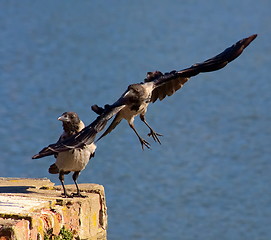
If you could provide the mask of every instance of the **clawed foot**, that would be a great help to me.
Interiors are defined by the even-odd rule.
[[[149,149],[150,149],[150,145],[151,146],[149,142],[148,142],[144,139],[143,138],[139,138],[142,148],[142,150],[144,150],[144,146]]]
[[[72,197],[86,198],[87,196],[86,195],[82,195],[79,191],[79,194],[78,192],[76,193],[72,193]]]
[[[66,193],[63,193],[61,194],[63,198],[73,198],[73,197],[72,193],[71,195]]]
[[[88,196],[83,195],[79,192],[80,193],[76,192],[78,193],[70,193],[72,194],[63,193],[61,194],[63,198],[72,198],[77,197],[81,198],[85,198]]]
[[[149,132],[148,136],[153,138],[155,142],[159,142],[157,143],[161,144],[161,142],[159,138],[157,137],[160,136],[164,136],[160,134],[155,132],[152,130],[150,130],[150,134]]]

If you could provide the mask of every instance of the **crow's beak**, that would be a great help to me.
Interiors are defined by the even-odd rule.
[[[57,118],[58,120],[64,122],[64,121],[68,121],[67,117],[61,116]]]

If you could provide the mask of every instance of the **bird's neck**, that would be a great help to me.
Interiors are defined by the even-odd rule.
[[[81,126],[77,123],[66,122],[64,123],[63,124],[63,129],[67,134],[68,135],[70,136],[77,133],[81,130],[80,127]]]

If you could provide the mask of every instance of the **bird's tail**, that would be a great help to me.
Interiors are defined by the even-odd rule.
[[[92,111],[94,111],[96,114],[101,115],[103,113],[105,109],[101,107],[99,107],[99,106],[95,104],[96,105],[92,105],[91,107]]]
[[[51,174],[58,174],[59,173],[59,169],[55,163],[53,164],[49,167],[48,172]]]

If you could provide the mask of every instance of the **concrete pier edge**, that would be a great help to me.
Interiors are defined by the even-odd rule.
[[[36,179],[26,178],[0,178],[0,240],[34,240],[38,239],[42,240],[48,232],[53,235],[57,236],[63,227],[72,233],[76,239],[93,239],[106,240],[107,218],[107,210],[104,189],[103,185],[93,184],[79,184],[80,189],[85,198],[64,198],[61,196],[62,186],[56,186],[47,178]],[[66,185],[68,192],[76,192],[75,185]]]

